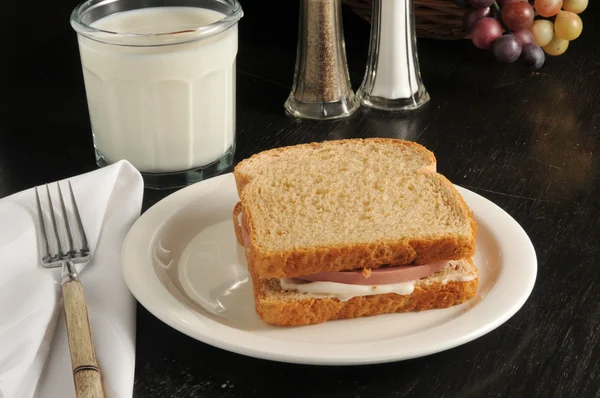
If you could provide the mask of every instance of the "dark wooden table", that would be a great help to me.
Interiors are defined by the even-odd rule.
[[[498,65],[489,54],[476,49],[468,42],[419,41],[422,76],[433,100],[419,112],[401,115],[362,110],[346,120],[331,122],[298,121],[285,115],[282,107],[291,87],[296,47],[296,2],[265,0],[244,2],[246,14],[240,25],[240,48],[238,62],[238,161],[264,149],[303,142],[350,137],[386,136],[418,141],[435,152],[439,169],[449,179],[494,201],[516,219],[530,236],[538,254],[539,272],[534,291],[522,309],[500,328],[466,345],[428,357],[384,365],[352,367],[314,367],[276,363],[237,355],[200,343],[163,324],[139,305],[135,389],[134,397],[275,396],[306,397],[319,396],[498,397],[600,397],[600,202],[600,49],[600,3],[594,0],[583,15],[584,33],[563,56],[548,59],[543,69],[534,73],[518,65]],[[76,2],[38,2],[32,6],[10,1],[0,18],[4,35],[0,97],[0,198],[41,183],[96,169],[76,40],[67,19]],[[347,52],[354,88],[360,84],[365,67],[369,26],[346,9],[345,18]],[[171,192],[147,191],[144,210]]]

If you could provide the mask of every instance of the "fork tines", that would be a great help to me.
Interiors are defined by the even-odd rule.
[[[61,261],[83,259],[89,257],[89,247],[72,187],[70,182],[68,183],[73,213],[70,218],[67,209],[60,184],[57,181],[58,201],[63,222],[62,223],[62,229],[57,222],[57,218],[51,193],[48,184],[45,185],[47,197],[50,226],[47,228],[44,218],[38,187],[35,187],[37,210],[43,243],[42,264],[49,267],[59,266]],[[77,240],[80,244],[76,246],[74,236],[70,225],[69,219],[76,224]]]

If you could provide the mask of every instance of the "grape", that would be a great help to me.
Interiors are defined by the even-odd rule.
[[[483,8],[468,8],[465,12],[463,16],[463,24],[464,28],[468,30],[472,27],[474,23],[483,18],[490,16],[490,7]]]
[[[481,8],[490,7],[494,4],[494,0],[468,0],[469,3],[475,8]]]
[[[534,43],[530,43],[522,46],[522,50],[521,59],[524,65],[530,68],[535,70],[540,68],[543,66],[545,59],[544,51],[541,47]]]
[[[552,39],[554,35],[554,26],[552,22],[548,20],[541,19],[539,20],[535,20],[529,29],[534,37],[535,43],[542,47],[546,46]]]
[[[528,0],[499,0],[495,1],[497,2],[500,8],[501,8],[510,3],[517,2],[521,2],[525,1],[526,2]]]
[[[576,14],[572,12],[564,11],[560,11],[556,17],[555,22],[555,33],[559,38],[570,41],[577,39],[580,35],[582,31],[583,25],[581,18]]]
[[[468,0],[454,0],[454,2],[458,7],[462,8],[466,8],[468,4]]]
[[[563,0],[563,9],[566,11],[574,12],[574,13],[578,14],[582,12],[587,8],[588,4],[588,0]]]
[[[546,53],[553,56],[557,56],[563,54],[567,49],[569,45],[569,41],[560,38],[556,35],[554,35],[551,41],[545,46],[543,48]]]
[[[526,2],[514,2],[508,4],[501,9],[501,13],[502,19],[508,28],[512,30],[515,30],[527,28],[532,24],[535,14],[532,6]]]
[[[498,38],[493,45],[493,53],[497,60],[507,63],[511,63],[517,60],[521,54],[522,50],[522,46],[516,36],[512,34],[508,34]]]
[[[543,17],[551,17],[557,14],[561,9],[563,4],[563,0],[535,0],[534,6],[536,11]]]
[[[498,21],[494,18],[486,17],[476,22],[473,26],[471,30],[471,39],[475,46],[481,49],[487,49],[491,48],[495,40],[501,36],[502,36],[502,27]]]
[[[529,30],[525,29],[519,29],[521,30],[517,30],[513,31],[513,33],[517,38],[522,45],[533,43],[534,43],[534,35]]]

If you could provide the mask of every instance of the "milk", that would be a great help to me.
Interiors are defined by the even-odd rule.
[[[96,149],[110,163],[126,158],[140,171],[150,173],[174,172],[206,166],[220,159],[234,145],[235,123],[235,62],[237,51],[237,23],[230,28],[215,35],[184,43],[141,47],[107,44],[78,35],[79,46],[90,116]],[[225,16],[216,11],[194,7],[158,7],[121,12],[96,20],[91,26],[98,29],[125,34],[165,33],[195,29],[221,20]],[[159,35],[139,39],[145,44],[165,44],[165,38]]]

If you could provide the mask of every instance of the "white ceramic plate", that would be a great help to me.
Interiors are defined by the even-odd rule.
[[[432,354],[469,342],[491,331],[506,321],[520,309],[532,291],[537,273],[536,255],[530,240],[519,224],[495,204],[468,190],[458,187],[478,222],[477,252],[474,261],[480,271],[480,282],[477,296],[465,304],[445,309],[335,321],[310,326],[281,328],[264,324],[255,313],[251,282],[248,275],[243,250],[236,242],[231,212],[238,199],[233,174],[225,174],[188,187],[169,196],[144,213],[131,229],[123,247],[122,261],[125,278],[129,288],[141,304],[162,321],[185,334],[211,345],[248,356],[293,363],[333,365],[348,365],[390,362]]]

